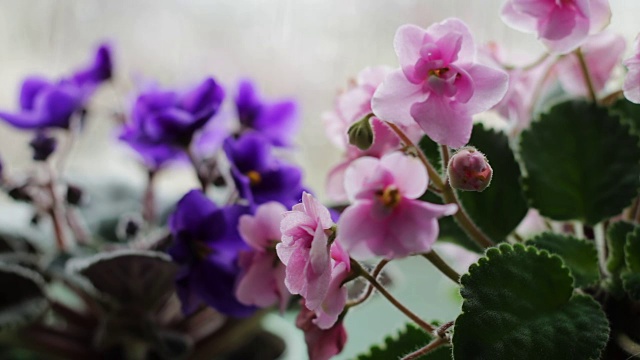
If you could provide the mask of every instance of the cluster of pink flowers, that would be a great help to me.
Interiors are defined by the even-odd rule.
[[[625,45],[621,36],[603,30],[611,14],[606,0],[508,0],[501,11],[504,21],[518,29],[536,33],[552,54],[529,66],[507,66],[503,51],[496,43],[478,50],[468,27],[458,19],[448,19],[424,29],[414,25],[404,25],[398,29],[394,41],[400,67],[395,69],[382,66],[365,68],[336,100],[334,109],[322,115],[329,139],[344,152],[344,159],[329,172],[327,184],[327,195],[331,200],[347,206],[338,219],[312,195],[304,193],[301,202],[288,211],[281,204],[269,203],[260,206],[254,216],[246,215],[240,220],[240,233],[253,249],[240,257],[244,274],[237,288],[237,297],[242,303],[263,307],[277,304],[284,310],[292,293],[302,296],[301,310],[296,323],[305,333],[311,360],[328,359],[342,350],[347,336],[342,321],[348,308],[345,283],[359,275],[352,267],[354,260],[395,259],[431,251],[439,235],[438,218],[455,214],[460,209],[454,204],[433,204],[420,199],[429,188],[429,174],[419,159],[407,149],[407,140],[416,142],[424,136],[446,147],[461,148],[469,142],[473,124],[472,115],[492,109],[504,117],[515,132],[527,127],[540,92],[556,81],[569,94],[580,96],[603,92],[614,69],[620,62]],[[488,184],[492,174],[482,154],[473,154],[468,151],[460,164],[475,171],[466,190],[482,191]],[[632,56],[623,63],[629,70],[624,86],[625,97],[640,104],[640,39]],[[350,126],[363,119],[369,122],[373,135],[371,146],[364,150],[350,144],[347,132]],[[590,71],[590,79],[585,78],[582,59]]]

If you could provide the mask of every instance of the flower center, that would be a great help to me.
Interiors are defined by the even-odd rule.
[[[200,241],[195,241],[191,242],[191,248],[195,256],[198,260],[203,260],[205,259],[214,252],[214,250],[207,246],[204,242]]]
[[[250,182],[251,185],[255,185],[259,184],[262,180],[261,174],[256,171],[252,170],[250,171],[248,171],[245,175],[249,178]]]
[[[385,189],[377,191],[376,195],[380,201],[384,206],[388,208],[392,208],[398,205],[402,197],[397,187],[393,185],[389,185]]]

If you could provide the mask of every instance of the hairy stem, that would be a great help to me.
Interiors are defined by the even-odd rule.
[[[150,169],[148,172],[147,182],[144,194],[143,203],[143,212],[142,214],[143,218],[148,225],[153,224],[155,220],[155,200],[154,183],[156,172]]]
[[[350,302],[345,306],[349,308],[358,305],[366,301],[370,297],[373,292],[373,284],[369,283],[363,295],[356,299]],[[373,278],[377,279],[385,265],[389,263],[389,261],[385,259],[382,259],[373,270],[371,274]]]
[[[407,308],[402,304],[385,289],[377,280],[377,279],[370,274],[365,270],[364,270],[360,264],[353,260],[351,262],[352,269],[372,284],[388,301],[409,318],[426,331],[430,333],[434,332],[436,328],[423,320],[418,316]]]
[[[493,241],[482,232],[473,222],[468,216],[460,204],[453,189],[449,186],[448,182],[443,181],[440,176],[421,149],[412,142],[398,126],[390,122],[385,122],[400,138],[404,142],[406,146],[414,148],[420,160],[427,170],[430,179],[436,189],[440,189],[442,192],[441,196],[446,203],[457,204],[458,210],[453,216],[466,233],[475,241],[485,249],[494,245]]]
[[[67,243],[65,230],[63,226],[64,219],[60,211],[60,200],[55,187],[56,185],[56,178],[54,169],[49,163],[45,163],[48,173],[48,180],[46,186],[46,188],[50,196],[50,205],[48,211],[52,221],[58,250],[62,252],[66,250]]]
[[[429,251],[431,252],[420,254],[425,258],[431,262],[434,266],[455,283],[459,284],[460,275],[443,260],[434,250]]]
[[[609,274],[607,267],[607,256],[606,252],[607,252],[605,236],[605,231],[604,226],[602,222],[600,222],[593,227],[594,236],[598,257],[599,264],[600,266],[600,270],[604,276],[608,276]]]
[[[438,337],[434,340],[428,344],[424,347],[403,357],[401,360],[412,360],[420,358],[428,353],[449,342],[447,339]]]

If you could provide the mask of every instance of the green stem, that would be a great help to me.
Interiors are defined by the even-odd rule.
[[[434,250],[429,251],[431,252],[420,254],[428,260],[439,270],[446,276],[457,284],[459,284],[460,275],[443,260]]]
[[[450,158],[450,152],[448,146],[444,145],[441,145],[442,165],[443,173],[446,180],[447,176],[447,170]]]
[[[589,96],[591,100],[595,103],[597,103],[597,97],[590,72],[582,51],[579,47],[575,52],[579,62],[581,70],[583,74],[586,86],[587,86]]]
[[[446,344],[450,341],[448,339],[439,337],[434,340],[428,344],[424,347],[403,357],[401,360],[413,360],[418,359],[441,346]]]
[[[347,309],[348,308],[359,305],[368,299],[373,292],[373,284],[369,283],[363,295],[357,299],[346,304]],[[371,276],[377,279],[385,265],[389,263],[389,260],[383,259],[377,265],[372,272]]]
[[[365,270],[364,270],[360,264],[353,260],[351,260],[352,271],[356,271],[359,275],[363,277],[385,297],[388,301],[409,318],[413,321],[419,326],[429,333],[435,332],[436,328],[423,320],[418,316],[407,308],[391,295],[374,277]]]
[[[439,195],[444,199],[445,203],[450,203],[458,206],[458,210],[453,216],[465,232],[469,235],[471,239],[475,241],[484,248],[492,247],[494,244],[473,222],[468,216],[460,204],[453,189],[449,186],[448,182],[444,182],[438,173],[429,161],[423,151],[410,140],[398,126],[390,122],[385,122],[400,138],[404,142],[406,146],[414,148],[417,154],[419,159],[423,164],[427,170],[430,179],[436,188],[443,192]]]

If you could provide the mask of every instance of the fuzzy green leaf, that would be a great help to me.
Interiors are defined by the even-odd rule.
[[[600,280],[600,272],[598,266],[597,250],[594,243],[583,239],[580,239],[570,236],[552,233],[542,233],[526,242],[528,245],[532,245],[539,249],[548,251],[553,254],[559,255],[569,269],[575,281],[574,287],[587,287],[595,283]]]
[[[568,359],[598,359],[607,342],[609,330],[608,321],[599,304],[591,296],[574,294],[569,270],[558,256],[530,246],[502,244],[498,247],[489,249],[483,258],[469,268],[469,272],[461,278],[461,294],[463,298],[462,313],[456,320],[453,338],[454,359],[460,360],[531,359],[561,360]]]
[[[636,104],[631,102],[623,97],[616,101],[610,108],[610,112],[620,116],[623,122],[629,124],[633,132],[640,135],[640,104]]]
[[[427,333],[422,329],[413,324],[408,324],[394,336],[387,336],[382,344],[372,346],[367,353],[361,354],[354,359],[356,360],[393,360],[400,359],[406,355],[425,346],[435,338],[432,335]],[[441,346],[435,350],[418,358],[421,360],[451,360],[451,348],[448,346]]]
[[[553,107],[521,135],[520,154],[526,172],[523,182],[526,195],[531,205],[540,211],[541,215],[557,220],[579,220],[592,225],[620,213],[636,195],[640,184],[640,149],[638,145],[639,138],[631,133],[629,126],[623,123],[618,115],[610,114],[608,110],[584,101],[572,101],[562,103]]]
[[[502,242],[515,229],[525,216],[528,210],[528,206],[523,194],[520,182],[520,168],[514,157],[507,136],[503,133],[485,127],[479,123],[474,126],[469,145],[473,146],[486,155],[493,170],[493,177],[490,186],[482,192],[458,191],[458,196],[462,205],[475,223],[484,233],[496,242]]]

